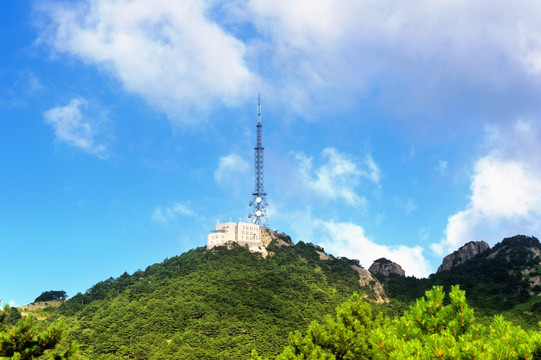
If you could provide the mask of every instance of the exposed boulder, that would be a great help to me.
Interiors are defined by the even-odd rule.
[[[369,271],[374,274],[381,274],[387,277],[393,274],[400,276],[405,276],[405,272],[400,265],[385,258],[381,258],[377,260],[370,266]]]
[[[442,263],[438,269],[437,272],[447,271],[458,265],[463,263],[471,259],[477,255],[481,253],[490,249],[490,246],[484,241],[472,241],[467,243],[452,253],[444,257]]]
[[[278,246],[292,246],[293,242],[289,236],[284,233],[278,233],[278,232],[265,227],[261,227],[261,231],[260,233],[262,246],[267,247],[275,239]]]

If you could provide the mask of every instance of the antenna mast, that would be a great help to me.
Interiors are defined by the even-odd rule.
[[[249,202],[249,205],[252,209],[251,213],[247,214],[254,224],[262,226],[266,226],[268,221],[266,209],[267,205],[266,196],[267,195],[264,189],[264,148],[262,144],[262,130],[261,117],[260,94],[258,94],[258,113],[257,134],[257,141],[255,149],[255,188],[252,197],[252,201]]]

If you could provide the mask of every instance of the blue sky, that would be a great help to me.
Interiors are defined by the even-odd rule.
[[[541,236],[541,105],[541,4],[537,1],[435,1],[397,2],[332,0],[269,1],[265,0],[203,1],[97,0],[32,2],[12,0],[0,4],[0,243],[1,265],[0,298],[17,306],[30,302],[45,290],[64,290],[71,296],[85,291],[98,281],[128,273],[205,244],[207,232],[219,221],[245,219],[254,185],[253,163],[257,117],[257,94],[261,93],[265,173],[270,228],[289,233],[293,239],[320,244],[331,254],[359,259],[366,268],[377,258],[386,257],[401,264],[408,275],[425,276],[436,270],[443,256],[471,240],[486,240],[490,245],[517,234]]]

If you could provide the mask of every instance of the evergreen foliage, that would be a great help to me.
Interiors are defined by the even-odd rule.
[[[289,246],[281,246],[275,241],[267,247],[270,255],[266,257],[239,246],[217,247],[210,250],[198,248],[133,273],[99,282],[83,294],[78,294],[57,308],[47,309],[48,323],[64,320],[68,340],[81,343],[81,352],[92,359],[247,359],[253,349],[263,356],[291,359],[436,358],[489,358],[493,355],[513,359],[520,351],[525,359],[538,351],[538,333],[521,329],[516,322],[532,329],[541,305],[527,290],[531,288],[523,267],[541,269],[532,249],[541,249],[537,241],[529,238],[524,243],[520,237],[502,242],[501,246],[464,263],[449,271],[433,275],[429,279],[395,276],[380,276],[392,301],[387,304],[367,304],[359,294],[339,307],[336,318],[325,317],[354,292],[369,296],[371,292],[360,287],[358,273],[351,267],[359,261],[332,257],[323,261],[316,247],[302,242]],[[474,320],[472,311],[465,302],[463,292],[450,285],[456,282],[467,290],[469,299],[480,318]],[[491,315],[502,312],[513,317],[514,325]],[[291,239],[283,234],[282,241],[291,245]],[[308,327],[308,334],[302,335],[298,330]],[[61,351],[69,351],[68,345],[60,345]],[[444,298],[444,291],[450,291],[450,298]],[[287,333],[293,333],[288,346]],[[485,343],[495,343],[489,349]],[[439,286],[427,292],[434,284]]]
[[[290,336],[290,343],[275,360],[324,359],[331,360],[340,359],[487,359],[538,359],[541,355],[541,331],[527,331],[506,321],[500,316],[495,316],[488,327],[476,322],[473,311],[466,303],[465,293],[456,286],[452,286],[447,306],[444,300],[445,293],[442,286],[436,286],[426,292],[424,298],[418,299],[403,316],[397,317],[372,316],[371,307],[356,294],[348,301],[338,307],[335,318],[327,317],[324,324],[313,322],[304,336],[298,331]],[[263,359],[254,350],[252,354],[253,359]]]
[[[392,261],[383,257],[381,258],[380,258],[374,261],[374,263],[388,264],[392,263]]]
[[[138,271],[131,275],[126,273],[115,279],[111,278],[95,285],[84,294],[78,294],[57,308],[49,311],[49,321],[63,320],[67,327],[67,337],[81,344],[81,351],[90,359],[247,359],[253,348],[266,355],[278,354],[288,340],[283,335],[306,326],[313,320],[321,320],[355,291],[361,291],[357,272],[350,265],[351,259],[338,259],[320,260],[319,255],[310,245],[300,242],[293,246],[278,246],[272,243],[269,249],[274,254],[265,258],[242,247],[217,247],[210,250],[199,248],[148,267],[145,271]]]
[[[42,356],[47,350],[55,348],[62,338],[63,324],[59,323],[50,326],[44,331],[40,332],[33,318],[28,316],[20,318],[14,325],[10,324],[10,319],[15,318],[9,315],[14,311],[7,304],[0,312],[0,359],[21,360],[38,358]],[[72,360],[79,359],[77,344],[73,343],[62,356],[56,353],[52,354],[55,360]]]
[[[52,291],[46,291],[44,292],[33,301],[36,302],[42,302],[58,300],[66,300],[67,296],[66,292],[64,291],[56,291],[50,290]]]
[[[425,290],[437,285],[443,286],[448,292],[453,284],[458,284],[467,292],[469,301],[480,315],[492,316],[496,314],[508,314],[507,317],[522,321],[525,326],[537,326],[537,322],[541,320],[541,300],[536,295],[541,293],[541,286],[537,288],[531,286],[529,282],[530,276],[536,276],[541,274],[541,257],[535,254],[541,253],[541,245],[535,237],[519,235],[505,239],[490,250],[479,254],[474,258],[456,266],[450,270],[433,274],[427,279],[417,279],[413,277],[387,277],[377,276],[384,285],[387,295],[392,299],[410,303],[422,295]],[[533,274],[524,272],[529,269],[536,270]]]

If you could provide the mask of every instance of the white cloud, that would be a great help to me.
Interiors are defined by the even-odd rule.
[[[469,202],[465,209],[449,217],[445,237],[441,242],[432,245],[432,249],[440,254],[454,250],[466,242],[474,240],[484,240],[490,243],[501,241],[504,237],[520,234],[533,234],[541,232],[541,157],[541,145],[538,140],[541,135],[540,126],[531,122],[517,121],[511,129],[489,128],[487,134],[487,144],[490,148],[487,154],[479,159],[475,164],[470,188],[471,192]]]
[[[268,96],[307,116],[328,108],[331,104],[346,105],[359,96],[374,99],[386,111],[435,115],[432,111],[451,106],[456,111],[455,100],[470,113],[478,107],[498,110],[497,101],[505,99],[505,107],[524,106],[524,94],[535,100],[541,91],[537,75],[541,73],[541,4],[536,0],[526,0],[519,3],[478,0],[395,2],[333,0],[309,1],[251,0],[247,1],[163,0],[158,3],[151,0],[84,0],[77,3],[59,2],[40,6],[45,19],[41,28],[41,40],[60,52],[74,56],[89,64],[101,66],[119,80],[126,90],[139,95],[174,119],[187,108],[198,111],[217,103],[229,105],[242,103],[255,88],[263,87]],[[462,106],[466,96],[469,106]]]
[[[530,70],[540,73],[541,26],[537,20],[541,13],[541,5],[536,0],[522,1],[519,7],[513,3],[488,1],[441,1],[393,2],[334,0],[313,1],[301,0],[294,3],[286,1],[252,0],[247,2],[248,16],[258,28],[272,43],[274,51],[263,56],[270,56],[275,66],[286,70],[283,79],[289,86],[284,92],[294,91],[296,96],[287,93],[288,98],[306,100],[317,96],[317,90],[326,89],[325,95],[336,99],[336,92],[343,94],[340,89],[361,91],[367,96],[374,82],[379,83],[378,89],[385,88],[389,91],[397,91],[390,97],[404,105],[432,105],[421,99],[446,94],[460,84],[472,89],[471,83],[492,93],[495,89],[513,85],[522,73],[522,81],[533,81],[525,76]],[[399,91],[407,87],[409,92]]]
[[[195,216],[195,212],[186,204],[180,203],[175,203],[170,206],[165,208],[161,207],[156,207],[153,212],[152,219],[157,222],[166,223],[174,219],[179,216]]]
[[[287,224],[288,234],[296,241],[310,242],[324,247],[326,253],[351,259],[358,259],[363,267],[368,268],[377,259],[384,257],[399,264],[406,272],[407,276],[426,277],[432,272],[431,263],[425,258],[423,246],[408,246],[400,244],[394,245],[384,245],[367,235],[363,227],[355,223],[330,220],[314,214],[314,211],[320,210],[320,206],[314,208],[307,206],[303,208],[295,207],[294,209],[287,205],[274,203],[275,213],[273,223],[280,223]]]
[[[250,167],[247,161],[243,159],[237,154],[233,153],[222,157],[219,160],[218,168],[214,172],[214,177],[217,183],[229,183],[236,182],[235,179],[237,179],[241,176],[247,173]]]
[[[11,307],[17,307],[17,306],[14,300],[10,300],[7,304]],[[0,299],[0,307],[1,308],[4,306],[2,305],[1,304],[5,303],[4,302],[4,299]]]
[[[399,264],[406,272],[406,276],[427,277],[431,272],[431,268],[429,262],[424,258],[423,249],[421,246],[410,247],[403,245],[388,246],[379,244],[368,238],[365,234],[364,229],[360,226],[352,223],[329,221],[316,220],[313,226],[318,228],[319,244],[323,246],[327,252],[335,255],[347,257],[351,259],[358,259],[365,268],[368,268],[373,262],[379,258],[384,257]]]
[[[541,73],[541,31],[538,29],[532,30],[531,28],[527,28],[525,24],[521,23],[520,22],[519,27],[521,38],[521,52],[522,60],[529,72],[535,75]]]
[[[299,179],[316,195],[333,200],[340,199],[344,200],[348,204],[354,206],[360,206],[365,205],[366,199],[356,193],[355,189],[360,183],[363,178],[367,179],[374,183],[378,184],[380,179],[380,172],[379,168],[372,158],[370,154],[367,155],[364,162],[359,162],[351,156],[344,154],[333,148],[325,148],[322,152],[322,157],[325,162],[318,167],[314,169],[312,157],[307,157],[304,153],[298,152],[294,154],[295,158],[298,162],[298,169]]]
[[[51,45],[55,50],[75,56],[86,63],[100,66],[119,80],[126,90],[139,95],[158,109],[167,113],[170,118],[186,122],[192,121],[186,117],[178,117],[189,111],[199,111],[216,101],[230,105],[236,104],[254,89],[254,77],[245,64],[245,45],[226,32],[208,18],[211,5],[208,1],[187,0],[183,1],[163,0],[158,2],[146,0],[94,0],[75,3],[60,2],[41,6],[40,11],[46,18],[40,40]]]
[[[101,157],[106,157],[107,155],[105,146],[96,142],[95,137],[97,133],[97,128],[101,119],[93,119],[84,114],[82,110],[85,110],[87,106],[86,100],[79,98],[75,98],[70,101],[68,105],[56,107],[49,110],[44,113],[45,122],[53,127],[57,139],[70,145],[78,148],[88,153]]]
[[[380,180],[380,170],[378,166],[373,159],[371,155],[372,154],[368,154],[365,159],[365,164],[367,168],[366,170],[361,170],[361,175],[367,178],[373,182],[374,183],[378,184]]]

